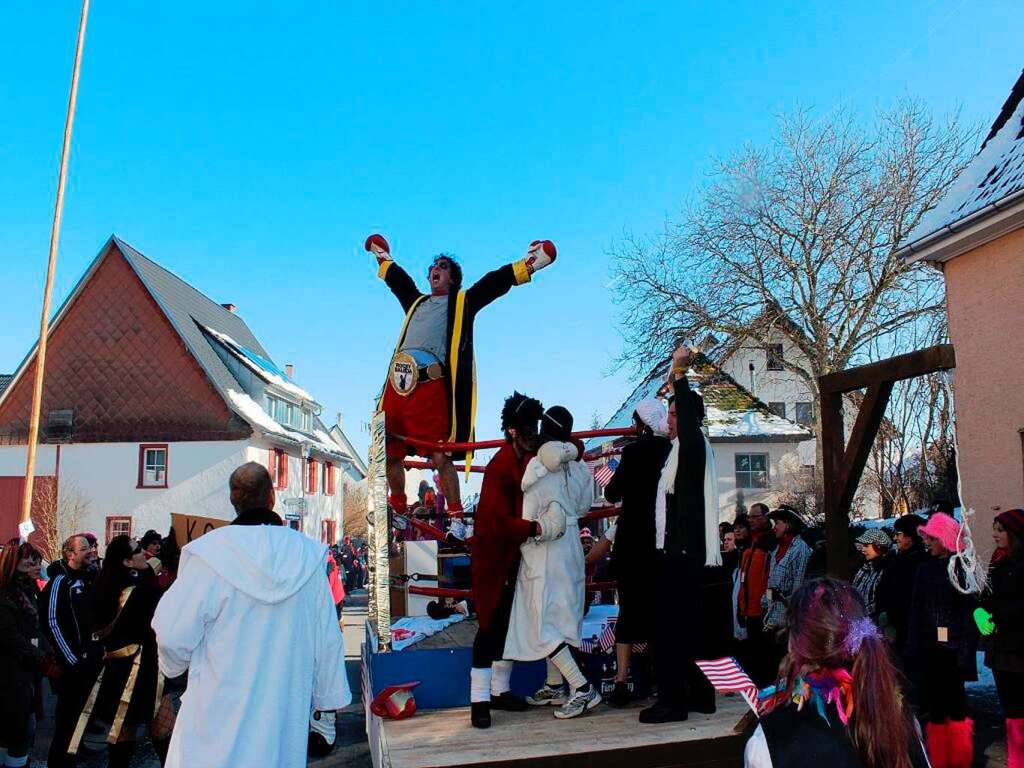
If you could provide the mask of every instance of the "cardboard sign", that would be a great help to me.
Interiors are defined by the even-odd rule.
[[[226,520],[191,515],[171,513],[172,524],[179,547],[183,547],[188,543],[208,532],[230,523]]]

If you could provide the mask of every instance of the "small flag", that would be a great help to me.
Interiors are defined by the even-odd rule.
[[[605,465],[598,467],[594,470],[594,476],[599,485],[603,488],[607,486],[619,464],[618,459],[612,458]]]
[[[738,692],[756,714],[760,714],[758,706],[758,688],[752,680],[741,668],[734,657],[726,657],[713,660],[695,662],[716,690],[720,692]]]

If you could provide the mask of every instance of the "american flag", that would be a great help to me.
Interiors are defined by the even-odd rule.
[[[603,488],[607,486],[619,464],[617,459],[611,457],[605,465],[593,468],[594,476],[599,485]]]
[[[719,659],[703,661],[697,660],[696,664],[711,683],[717,692],[738,692],[756,714],[760,714],[758,698],[758,688],[733,657],[724,657]]]

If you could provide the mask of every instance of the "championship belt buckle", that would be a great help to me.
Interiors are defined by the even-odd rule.
[[[397,352],[391,362],[389,380],[394,391],[401,396],[407,396],[415,389],[418,379],[419,369],[415,360],[410,354],[403,352]]]

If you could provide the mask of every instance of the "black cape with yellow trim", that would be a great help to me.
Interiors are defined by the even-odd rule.
[[[450,418],[449,442],[467,442],[475,439],[476,382],[473,327],[476,315],[481,309],[505,294],[513,287],[530,281],[531,277],[524,261],[518,261],[501,267],[486,274],[470,287],[449,294],[446,341],[448,356],[445,367],[445,378],[449,394]],[[405,337],[410,320],[417,307],[428,295],[421,292],[407,272],[391,260],[385,260],[380,265],[378,276],[382,278],[399,301],[406,315],[395,349],[400,349]],[[453,452],[452,458],[458,460],[465,458],[465,452]]]

